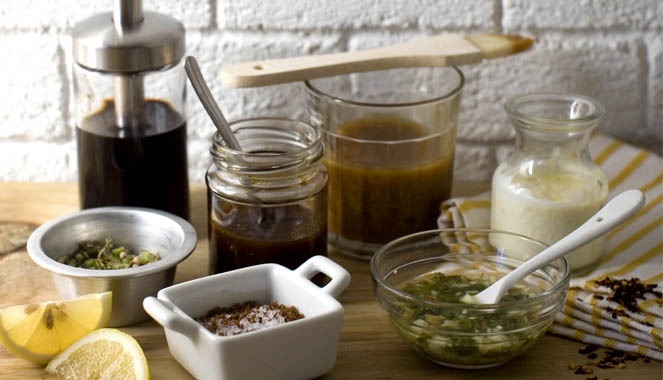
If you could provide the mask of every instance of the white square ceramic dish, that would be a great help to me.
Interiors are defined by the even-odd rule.
[[[351,275],[338,264],[323,256],[315,256],[294,270],[275,264],[264,264],[184,282],[161,290],[156,297],[147,297],[143,304],[148,314],[163,326],[170,351],[174,358],[196,378],[226,380],[311,379],[329,372],[335,364],[343,319],[343,307],[336,299],[349,284]],[[252,300],[265,304],[275,301],[288,306],[296,306],[305,318],[279,325],[231,336],[217,336],[194,320],[216,306],[225,307]],[[321,272],[331,279],[325,286],[319,287],[310,280]]]

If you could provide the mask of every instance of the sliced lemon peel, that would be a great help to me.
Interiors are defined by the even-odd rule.
[[[80,296],[72,299],[13,306],[0,309],[0,343],[6,347],[9,351],[22,358],[40,364],[48,363],[54,356],[61,352],[74,342],[90,332],[99,328],[106,326],[110,317],[112,305],[112,292],[105,292]]]
[[[46,371],[67,379],[108,379],[145,380],[150,378],[149,368],[143,351],[138,342],[130,335],[116,329],[106,328],[91,332],[75,342],[51,361],[46,368]]]

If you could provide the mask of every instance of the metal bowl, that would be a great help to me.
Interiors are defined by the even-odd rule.
[[[128,207],[101,207],[81,211],[66,215],[41,225],[29,237],[27,245],[28,254],[34,262],[51,272],[58,292],[63,299],[73,298],[84,294],[113,291],[112,311],[108,326],[125,326],[145,321],[149,319],[142,306],[143,299],[148,296],[154,296],[161,289],[173,284],[177,264],[187,258],[193,251],[197,243],[197,236],[193,227],[185,220],[169,213],[151,209]],[[133,251],[143,249],[158,253],[161,258],[155,262],[134,268],[107,270],[87,269],[66,265],[57,261],[58,257],[70,255],[75,250],[80,242],[88,240],[103,240],[111,237],[113,242],[123,245]]]

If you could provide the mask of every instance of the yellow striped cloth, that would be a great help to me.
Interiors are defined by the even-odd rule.
[[[572,278],[565,308],[557,315],[549,332],[592,344],[628,352],[634,352],[644,356],[663,361],[663,301],[649,294],[646,299],[639,301],[640,312],[633,312],[607,298],[613,292],[605,287],[597,285],[596,281],[609,277],[615,279],[639,278],[642,283],[657,285],[656,291],[663,291],[663,159],[656,154],[597,133],[590,139],[589,146],[590,153],[609,179],[610,197],[629,189],[640,189],[645,193],[646,201],[644,208],[634,217],[607,235],[604,250],[604,254],[596,268],[584,276]],[[443,203],[438,223],[440,228],[457,227],[490,227],[490,193],[486,192],[473,197],[451,199]]]

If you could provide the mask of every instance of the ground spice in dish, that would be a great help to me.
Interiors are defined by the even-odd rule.
[[[259,330],[267,327],[280,325],[285,323],[304,318],[304,317],[295,306],[286,306],[274,301],[269,304],[261,304],[255,301],[248,301],[241,304],[238,303],[226,308],[216,307],[210,310],[204,315],[195,319],[210,331],[218,335],[225,336],[230,336],[242,333]]]

